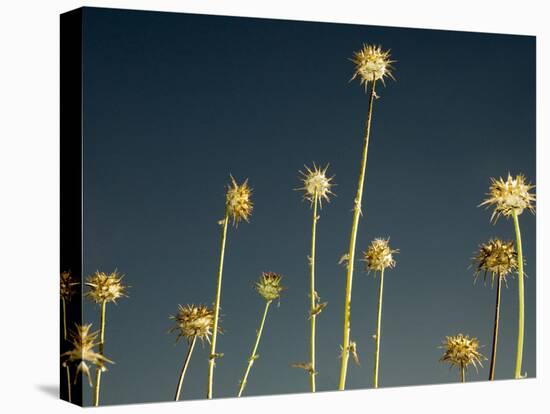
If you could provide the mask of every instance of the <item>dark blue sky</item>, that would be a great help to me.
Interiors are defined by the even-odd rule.
[[[131,286],[130,297],[107,309],[106,355],[117,362],[102,379],[102,404],[171,400],[187,346],[166,333],[179,303],[213,303],[219,247],[219,221],[224,211],[224,187],[232,173],[239,181],[249,177],[255,208],[250,223],[229,229],[222,297],[223,333],[217,349],[225,354],[216,367],[215,397],[234,397],[251,348],[264,303],[252,288],[262,270],[283,273],[286,288],[279,306],[271,309],[245,395],[308,392],[307,373],[289,366],[308,359],[308,256],[311,212],[299,193],[298,171],[313,161],[331,165],[337,197],[322,210],[318,228],[317,290],[328,306],[318,319],[318,390],[334,390],[337,386],[346,270],[337,261],[347,248],[368,99],[358,82],[348,83],[353,73],[352,54],[366,41],[391,49],[397,81],[378,88],[379,99],[375,103],[362,218],[356,248],[363,252],[372,238],[390,235],[392,247],[400,249],[396,269],[386,272],[380,374],[382,387],[455,382],[459,375],[439,362],[443,337],[460,332],[478,337],[489,357],[495,292],[481,282],[474,285],[470,259],[479,244],[494,236],[514,238],[512,222],[503,220],[491,226],[490,212],[477,207],[489,187],[489,177],[522,172],[535,183],[535,41],[534,37],[116,10],[85,8],[84,16],[84,274],[118,268]],[[378,280],[356,268],[352,306],[352,339],[357,341],[362,367],[350,365],[347,388],[371,387]],[[535,218],[527,213],[521,217],[526,262],[526,333],[524,371],[535,376]],[[516,332],[516,280],[511,280],[503,291],[497,378],[513,378]],[[208,347],[197,347],[189,368],[181,399],[205,398]],[[99,309],[86,302],[83,317],[98,326]],[[485,380],[489,372],[486,368],[467,373],[470,380]]]

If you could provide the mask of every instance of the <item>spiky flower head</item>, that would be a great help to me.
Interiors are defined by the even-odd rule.
[[[478,350],[480,346],[477,338],[466,336],[461,333],[455,336],[447,336],[443,343],[442,349],[443,347],[446,351],[439,361],[448,362],[452,365],[467,369],[468,365],[472,365],[477,369],[478,365],[482,367],[482,360],[486,359]]]
[[[383,51],[381,47],[367,44],[363,44],[363,48],[353,54],[352,62],[355,64],[355,72],[351,80],[359,77],[361,84],[364,84],[366,90],[369,82],[380,80],[384,83],[384,78],[388,76],[395,80],[392,74],[393,65],[390,65],[396,61],[390,60],[390,50]]]
[[[68,303],[75,292],[75,286],[80,284],[74,279],[69,271],[63,271],[60,275],[60,297]]]
[[[116,303],[117,299],[127,296],[126,292],[127,288],[122,282],[123,275],[120,275],[116,270],[109,274],[103,272],[97,271],[91,276],[87,277],[86,285],[90,288],[84,295],[100,305],[104,302],[112,302]]]
[[[491,281],[494,282],[495,277],[499,277],[505,280],[506,276],[517,269],[518,265],[518,258],[513,240],[505,242],[497,238],[490,240],[487,242],[480,245],[474,260],[477,264],[477,268],[475,274],[476,278],[483,271],[485,280],[488,272],[491,276]]]
[[[536,187],[530,183],[527,183],[524,175],[518,174],[514,179],[509,172],[506,181],[501,177],[499,179],[491,178],[491,183],[487,199],[482,202],[480,206],[486,205],[487,207],[494,206],[494,210],[490,220],[495,222],[501,215],[505,217],[511,216],[515,212],[518,216],[526,209],[535,214],[535,209],[532,203],[535,202],[536,196],[528,191]]]
[[[175,320],[176,326],[171,329],[170,332],[178,331],[177,340],[183,337],[189,340],[193,339],[195,337],[210,342],[210,336],[211,336],[214,324],[214,311],[203,305],[197,305],[192,304],[188,305],[178,305],[178,313],[174,316],[170,316],[170,319]]]
[[[233,224],[237,224],[242,220],[248,221],[253,209],[253,204],[250,198],[252,190],[248,185],[248,178],[239,186],[233,177],[234,176],[230,176],[231,182],[228,186],[226,194],[226,206],[229,217],[233,219]]]
[[[368,270],[378,271],[382,271],[387,268],[394,268],[396,263],[392,254],[399,253],[399,249],[391,249],[389,245],[389,239],[377,238],[372,241],[364,255],[363,260],[366,262]]]
[[[259,294],[267,301],[271,301],[276,299],[280,297],[280,293],[284,288],[281,283],[282,276],[277,274],[273,272],[263,272],[255,287]]]
[[[312,206],[316,198],[319,202],[322,209],[322,200],[325,199],[328,203],[330,200],[328,195],[334,195],[330,188],[335,184],[331,183],[334,177],[327,177],[326,173],[330,164],[328,164],[322,169],[314,163],[311,169],[307,166],[304,166],[307,172],[299,171],[302,177],[300,178],[304,185],[297,190],[304,190],[304,199],[309,200]]]
[[[71,332],[70,342],[71,342],[73,348],[61,355],[65,358],[63,365],[65,366],[69,363],[74,363],[78,362],[76,374],[82,372],[88,379],[90,387],[92,385],[92,381],[90,373],[90,368],[87,363],[89,363],[104,371],[106,370],[105,363],[109,363],[113,364],[114,362],[110,360],[100,353],[95,352],[94,348],[99,344],[97,342],[98,332],[90,332],[92,324],[82,325],[76,324],[76,331]]]

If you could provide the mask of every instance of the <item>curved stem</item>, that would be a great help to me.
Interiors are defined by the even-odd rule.
[[[465,383],[465,367],[466,366],[462,365],[460,367],[460,376],[461,382]]]
[[[219,314],[221,298],[222,280],[225,249],[227,234],[227,230],[229,218],[229,212],[226,207],[226,210],[222,225],[220,256],[218,270],[216,294],[214,313],[214,322],[211,343],[211,350],[209,358],[208,384],[207,393],[207,398],[211,399],[213,395],[213,384],[215,361],[218,356],[216,352],[217,337],[219,320]]]
[[[495,311],[494,324],[493,330],[492,351],[490,365],[489,380],[494,380],[496,361],[497,348],[499,328],[500,301],[501,297],[501,279],[500,274],[497,274],[497,287]]]
[[[377,327],[375,342],[374,369],[374,388],[378,388],[379,366],[380,345],[381,329],[381,322],[382,308],[383,298],[384,276],[384,269],[380,273],[380,281],[378,297],[378,304]]]
[[[318,218],[317,214],[318,198],[317,194],[315,194],[313,204],[312,234],[310,262],[310,368],[309,372],[310,378],[310,388],[312,393],[316,391],[316,378],[315,354],[316,348],[315,344],[316,338],[316,316],[315,311],[317,299],[317,294],[315,288],[315,258],[316,236],[316,226]]]
[[[99,352],[102,356],[104,352],[105,325],[106,305],[106,301],[103,301],[101,305],[100,335]],[[99,401],[102,371],[101,367],[96,367],[96,378],[94,392],[94,406],[99,406]]]
[[[186,371],[188,367],[190,360],[192,354],[194,349],[197,337],[195,334],[189,346],[188,350],[180,375],[175,396],[175,401],[178,401],[180,398],[181,391]]]
[[[521,235],[518,216],[516,211],[514,211],[513,216],[516,238],[516,244],[518,263],[518,330],[517,349],[515,369],[515,378],[517,379],[522,378],[521,370],[522,371],[523,346],[524,338],[524,282],[523,263],[522,246]]]
[[[257,330],[255,343],[253,347],[251,355],[248,361],[247,367],[241,381],[238,393],[238,397],[242,397],[241,396],[246,386],[248,376],[254,362],[259,356],[256,354],[259,344],[265,322],[268,311],[271,301],[267,301],[266,304],[260,326],[258,330]]]
[[[345,295],[343,334],[341,361],[341,367],[339,381],[339,390],[344,390],[346,382],[347,369],[349,358],[350,334],[350,323],[351,303],[352,283],[354,266],[355,248],[359,220],[361,213],[361,207],[364,183],[366,174],[366,167],[371,126],[372,113],[376,81],[373,81],[370,92],[368,113],[365,130],[363,150],[357,192],[354,202],[353,216],[349,247],[347,258],[347,271]]]

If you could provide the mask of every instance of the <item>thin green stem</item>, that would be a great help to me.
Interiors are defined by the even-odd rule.
[[[496,361],[497,348],[499,328],[500,301],[501,297],[501,279],[500,274],[497,274],[496,299],[495,312],[493,332],[492,351],[490,365],[489,380],[494,380]]]
[[[100,333],[99,353],[102,355],[104,354],[104,345],[105,331],[106,301],[103,301],[101,305]],[[99,406],[100,389],[101,383],[102,367],[96,367],[96,378],[94,392],[94,406]]]
[[[317,194],[315,193],[313,203],[312,234],[310,262],[310,367],[309,371],[310,379],[310,386],[311,392],[316,392],[316,366],[315,361],[316,345],[316,316],[315,311],[317,300],[317,296],[315,288],[315,261],[316,239],[316,226],[318,218],[317,214],[318,200]]]
[[[194,349],[197,337],[195,334],[189,346],[184,363],[184,364],[181,371],[175,395],[175,401],[179,400],[186,371],[188,367],[190,360],[192,354]]]
[[[463,384],[465,381],[465,366],[462,364],[460,367],[460,379]]]
[[[352,284],[354,265],[355,249],[359,220],[361,213],[361,207],[364,183],[366,175],[366,169],[371,123],[376,81],[373,80],[370,93],[368,113],[366,123],[363,150],[357,192],[354,202],[352,226],[350,236],[349,250],[347,256],[347,271],[345,295],[344,314],[343,335],[341,361],[341,367],[339,381],[339,390],[344,390],[345,388],[350,347],[350,324],[351,304]]]
[[[374,388],[378,388],[379,366],[380,347],[381,327],[382,308],[383,298],[384,276],[384,269],[380,273],[380,280],[378,298],[377,328],[376,332],[375,343],[374,366]]]
[[[64,339],[66,342],[67,338],[67,326],[66,307],[66,301],[64,297],[61,298],[62,303],[62,307],[63,327]]]
[[[215,361],[218,356],[216,353],[217,336],[218,330],[220,305],[221,299],[222,280],[225,249],[227,234],[227,230],[229,218],[229,211],[226,207],[226,210],[222,225],[221,244],[217,281],[216,296],[214,312],[214,323],[211,344],[211,350],[209,358],[208,384],[207,393],[207,398],[211,399],[213,395],[213,384]]]
[[[265,307],[261,321],[260,326],[256,334],[256,339],[244,374],[239,387],[238,397],[242,397],[241,396],[247,383],[247,379],[250,371],[255,361],[260,355],[257,355],[257,351],[262,333],[264,326],[266,318],[271,301],[267,301]]]
[[[515,369],[515,378],[518,379],[522,378],[522,361],[523,355],[524,333],[524,283],[523,260],[521,235],[518,216],[516,211],[513,211],[513,216],[516,238],[516,244],[518,263],[518,330],[517,349]]]
[[[71,383],[70,374],[70,370],[69,365],[66,365],[66,370],[67,388],[68,402],[72,403]]]

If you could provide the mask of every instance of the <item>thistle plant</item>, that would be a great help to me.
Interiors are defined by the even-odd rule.
[[[468,366],[471,365],[477,369],[478,365],[482,367],[482,360],[486,359],[478,350],[480,346],[477,338],[466,336],[461,333],[455,336],[447,336],[441,348],[445,348],[445,352],[439,361],[450,363],[451,367],[456,366],[460,369],[460,378],[461,382],[465,382],[465,376]]]
[[[210,342],[210,338],[214,323],[214,312],[203,305],[194,306],[193,304],[184,306],[179,305],[178,314],[169,318],[175,320],[175,325],[169,332],[177,332],[176,342],[181,338],[185,338],[189,346],[179,378],[175,395],[175,401],[179,400],[186,371],[188,367],[195,345],[197,339]]]
[[[269,308],[273,300],[278,299],[283,288],[281,284],[281,276],[272,272],[263,272],[255,287],[258,293],[265,301],[265,305],[259,328],[256,332],[256,338],[242,379],[239,385],[238,397],[240,398],[246,386],[249,373],[254,363],[259,357],[257,353],[260,340],[264,327]]]
[[[381,334],[381,321],[384,283],[384,272],[386,268],[394,268],[396,263],[392,255],[400,251],[391,249],[389,245],[389,238],[387,239],[378,238],[373,240],[364,255],[364,260],[367,266],[367,270],[380,273],[380,280],[378,297],[377,327],[375,336],[374,371],[373,383],[374,388],[378,388],[379,370],[380,342]]]
[[[214,307],[214,323],[212,332],[211,347],[209,358],[207,397],[210,400],[213,396],[213,385],[215,362],[216,359],[222,356],[216,349],[222,286],[223,268],[227,235],[228,222],[231,218],[235,227],[243,220],[248,222],[253,209],[253,204],[251,200],[251,195],[252,191],[246,179],[240,186],[231,175],[231,183],[227,186],[225,205],[225,213],[224,217],[219,223],[222,227],[220,254],[217,279],[215,304]]]
[[[516,359],[514,375],[516,379],[523,378],[522,369],[525,318],[524,313],[524,276],[523,267],[524,263],[522,247],[521,233],[519,223],[519,217],[526,209],[534,214],[535,210],[533,203],[535,202],[536,196],[530,192],[535,186],[527,182],[522,173],[513,178],[509,173],[505,181],[501,176],[499,179],[491,178],[491,185],[486,199],[479,206],[493,206],[494,210],[490,220],[495,223],[501,215],[506,218],[512,217],[514,222],[514,226],[516,238],[516,244],[518,268],[518,326]]]
[[[69,271],[63,271],[60,275],[60,295],[62,307],[62,316],[63,330],[64,340],[67,341],[68,339],[67,326],[67,305],[70,301],[75,292],[75,287],[80,284],[74,279]],[[65,365],[66,370],[67,388],[67,393],[68,401],[72,403],[71,383],[70,372],[70,368],[68,364]]]
[[[310,302],[309,318],[310,324],[310,358],[308,370],[310,378],[310,388],[312,393],[316,391],[316,360],[315,356],[316,352],[316,318],[328,303],[321,303],[320,298],[315,288],[315,262],[316,240],[316,232],[317,222],[320,218],[318,214],[318,207],[322,209],[322,200],[330,201],[329,195],[333,194],[331,191],[333,177],[328,178],[326,174],[328,167],[328,163],[323,170],[314,164],[312,168],[305,166],[306,172],[300,171],[302,177],[303,187],[298,189],[304,192],[304,199],[309,200],[313,213],[312,222],[311,245],[310,255],[308,256],[310,272],[310,290],[309,294]]]
[[[89,289],[84,295],[95,303],[99,305],[101,309],[100,314],[100,328],[99,353],[103,356],[105,340],[106,310],[106,305],[111,302],[116,304],[117,300],[123,297],[127,297],[126,291],[128,287],[122,283],[123,275],[120,275],[116,270],[109,274],[103,272],[97,271],[92,275],[88,277],[85,284]],[[99,406],[99,400],[102,369],[96,369],[96,378],[94,392],[94,406]]]
[[[363,190],[366,173],[366,168],[374,99],[377,95],[375,91],[376,83],[380,80],[383,84],[386,77],[393,77],[391,70],[393,69],[389,51],[384,51],[378,46],[364,44],[362,49],[355,53],[351,61],[355,64],[355,72],[351,80],[358,78],[367,91],[370,83],[369,103],[364,136],[363,148],[356,196],[354,201],[353,214],[348,253],[344,257],[347,262],[347,269],[345,295],[343,333],[340,376],[339,381],[339,390],[345,390],[347,371],[350,352],[350,328],[351,300],[355,253],[355,248],[358,228],[362,205]]]
[[[504,242],[499,239],[491,239],[489,242],[481,244],[474,260],[477,264],[475,275],[476,279],[480,273],[484,273],[484,279],[486,280],[488,273],[491,278],[491,286],[493,286],[496,278],[496,298],[492,345],[492,350],[490,364],[489,380],[494,380],[495,369],[499,328],[500,303],[501,297],[501,286],[502,282],[506,283],[506,277],[518,268],[517,254],[515,250],[513,241]]]

